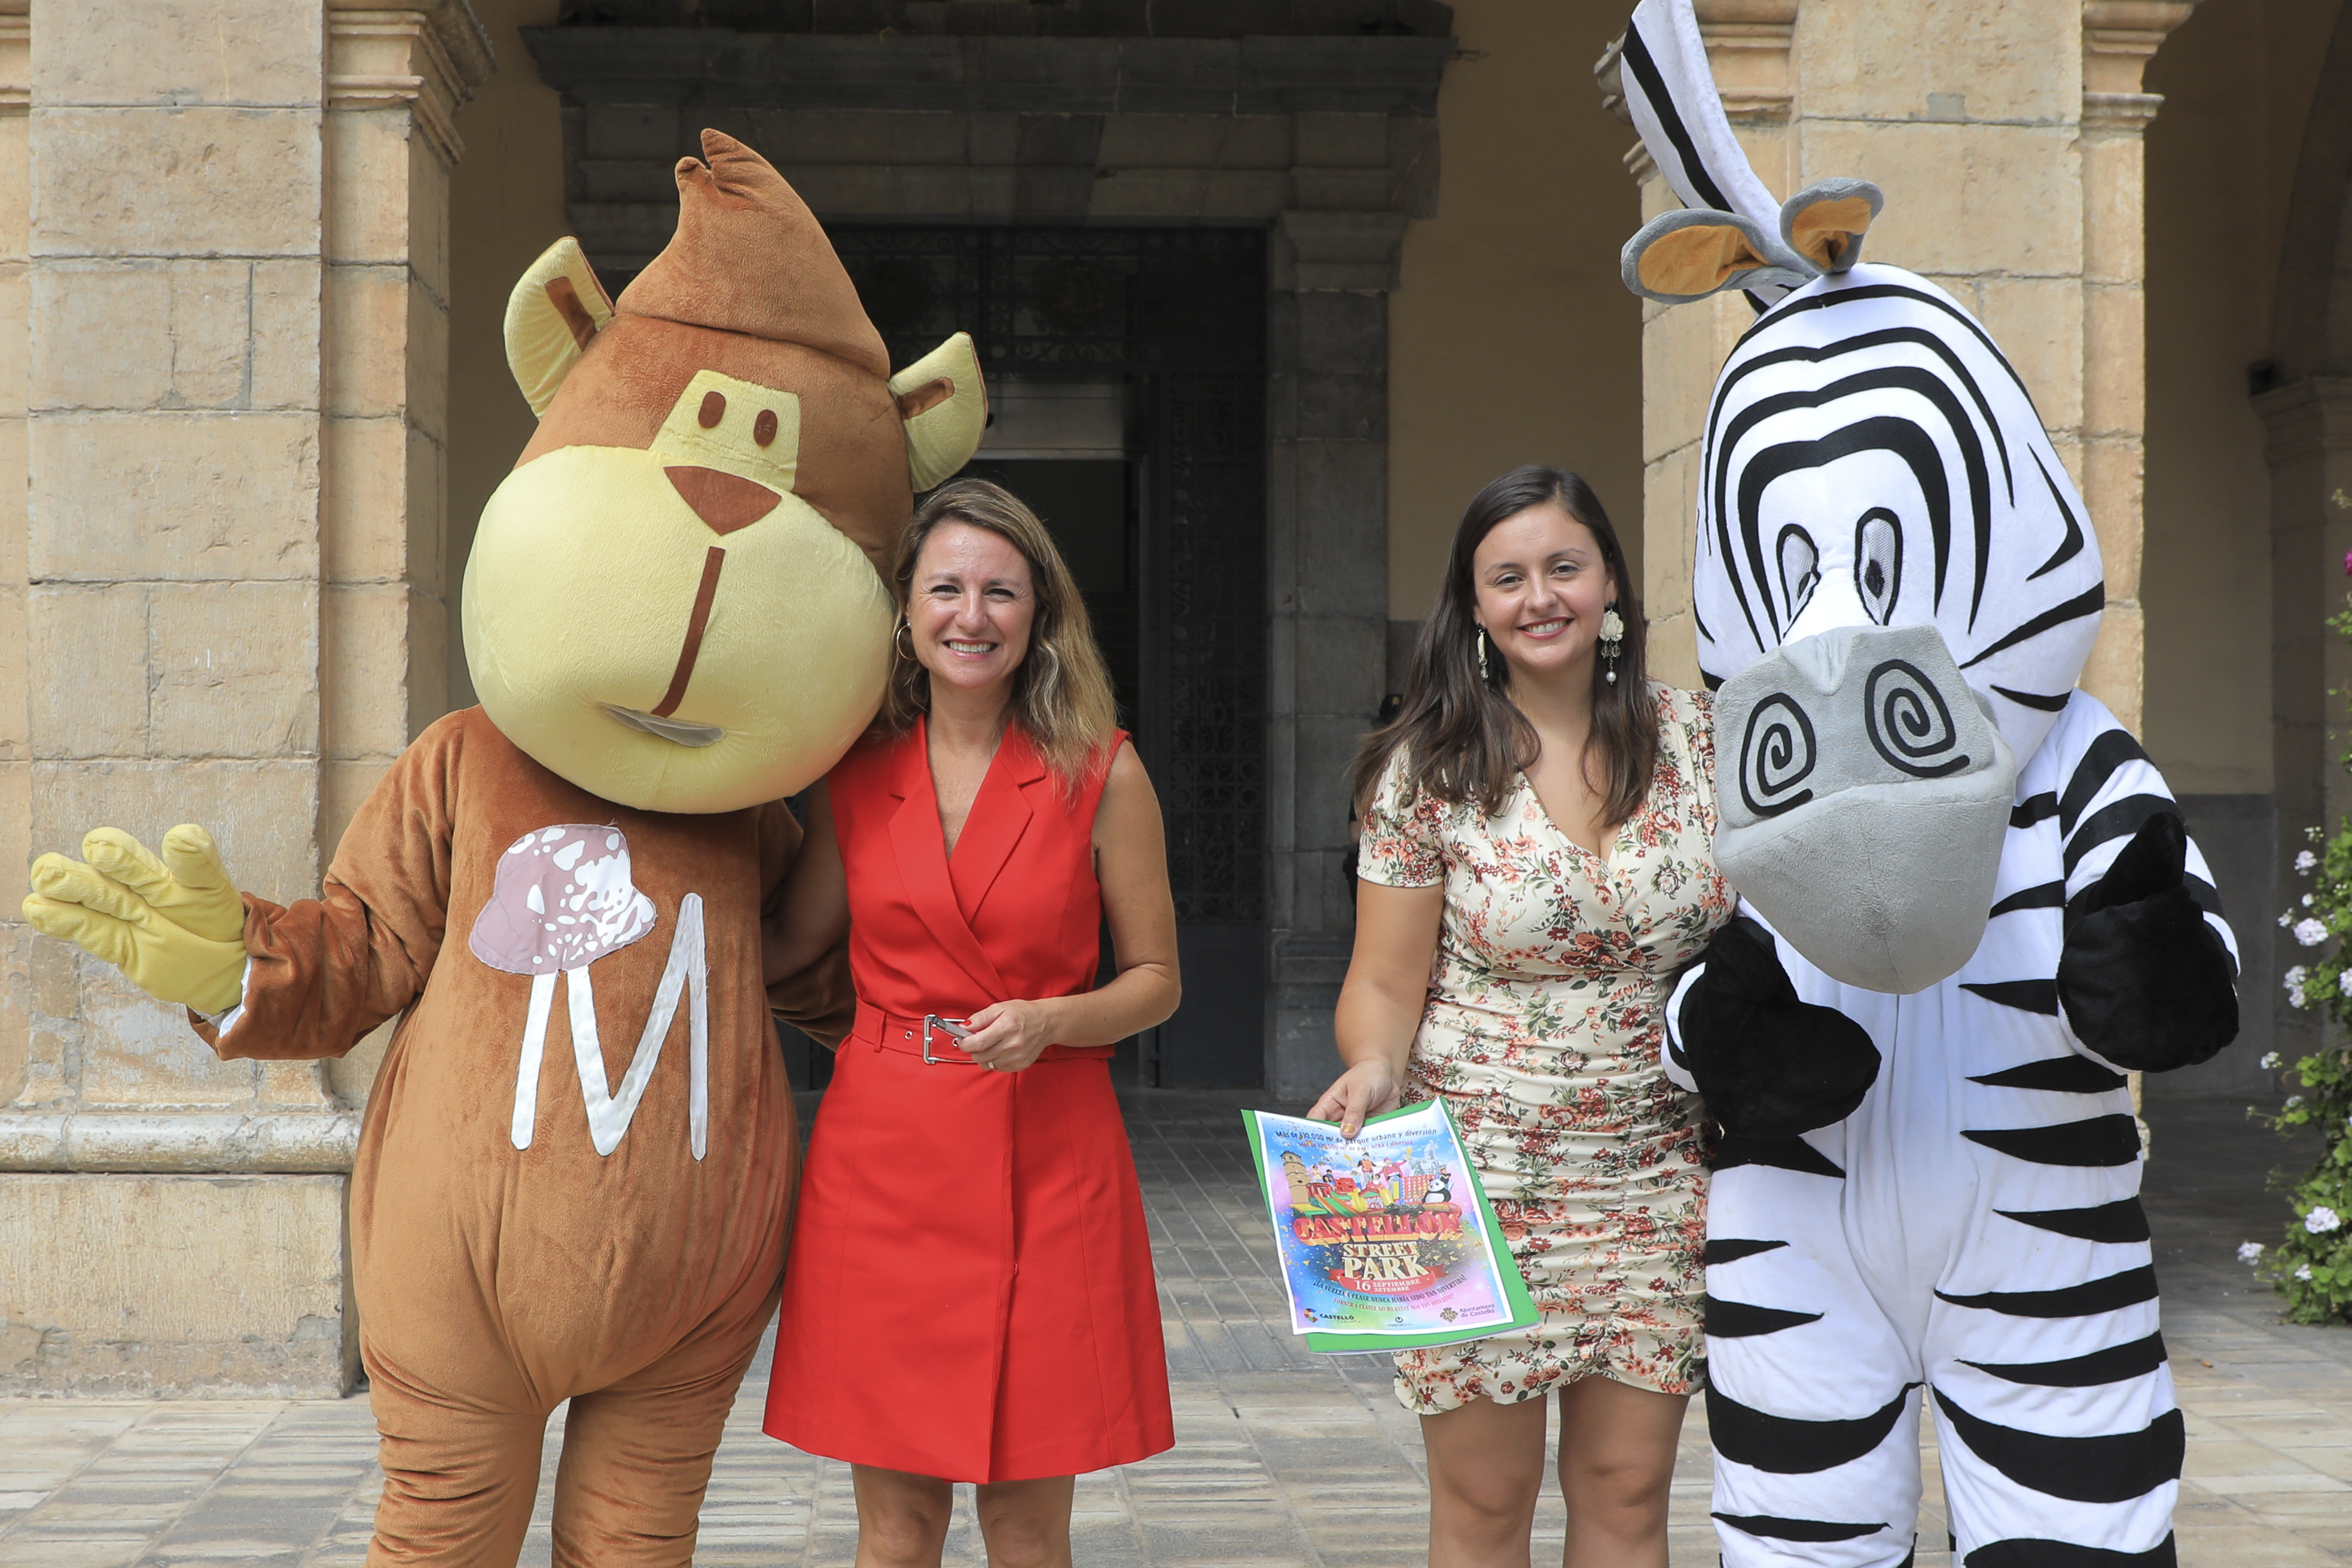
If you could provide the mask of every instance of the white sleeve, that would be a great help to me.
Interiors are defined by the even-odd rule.
[[[1706,965],[1702,963],[1695,965],[1685,973],[1668,998],[1664,1011],[1662,1060],[1667,1078],[1679,1088],[1690,1092],[1698,1092],[1680,1040],[1679,1015],[1692,987],[1705,971]]]
[[[2067,758],[2067,782],[2057,803],[2064,875],[2064,895],[2069,903],[2100,879],[2148,817],[2158,815],[2184,816],[2164,780],[2138,742],[2095,702],[2077,692],[2072,700],[2090,720],[2103,720],[2076,756]],[[2221,909],[2210,866],[2192,837],[2185,848],[2184,884],[2227,951],[2233,973],[2239,964],[2238,943]]]
[[[245,1011],[244,997],[251,979],[252,959],[248,956],[240,978],[240,992],[238,1001],[228,1009],[216,1015],[198,1013],[214,1028],[219,1037],[226,1037],[242,1018]]]

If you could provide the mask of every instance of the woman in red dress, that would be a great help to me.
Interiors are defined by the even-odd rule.
[[[940,1563],[954,1480],[978,1482],[977,1516],[995,1568],[1066,1566],[1074,1476],[1168,1449],[1173,1437],[1157,1291],[1137,1178],[1108,1072],[1112,1043],[1170,1016],[1180,997],[1175,935],[1159,807],[1142,767],[1116,724],[1111,686],[1072,577],[1034,515],[999,487],[971,480],[941,489],[918,512],[898,549],[894,584],[903,611],[884,709],[875,729],[811,795],[807,840],[770,936],[769,972],[793,973],[837,941],[845,924],[858,1009],[815,1123],[799,1201],[764,1430],[797,1447],[852,1463],[859,1522],[858,1568],[928,1568]],[[1099,929],[1108,920],[1118,975],[1097,989]]]

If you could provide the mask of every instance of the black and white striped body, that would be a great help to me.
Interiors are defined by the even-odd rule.
[[[1628,287],[1667,304],[1741,287],[1760,311],[1716,380],[1699,449],[1692,589],[1700,668],[1718,689],[1719,859],[1743,905],[1667,1006],[1667,1071],[1750,1137],[1726,1139],[1709,1194],[1709,1405],[1719,1538],[1727,1564],[1893,1568],[1910,1560],[1920,1489],[1917,1415],[1923,1398],[1937,1421],[1948,1509],[1964,1568],[2168,1566],[2184,1432],[2164,1358],[2125,1066],[2159,1070],[2206,1058],[2235,1035],[2234,945],[2169,792],[2131,736],[2077,687],[2106,602],[2096,531],[2022,381],[1980,322],[1928,279],[1857,258],[1882,194],[1861,179],[1823,180],[1779,205],[1756,178],[1724,113],[1691,0],[1640,0],[1622,47],[1621,88],[1646,148],[1685,209],[1652,217],[1622,258]]]
[[[1782,942],[1780,958],[1804,1001],[1835,1008],[1867,1029],[1885,1063],[1862,1106],[1844,1121],[1789,1142],[1727,1144],[1711,1189],[1707,1257],[1710,1427],[1717,1456],[1716,1506],[1727,1564],[1897,1565],[1908,1557],[1920,1488],[1915,1390],[1934,1410],[1959,1562],[1994,1568],[2075,1562],[2047,1550],[2057,1542],[2126,1553],[2112,1562],[2169,1563],[2169,1519],[2183,1436],[2163,1355],[2147,1222],[2138,1205],[2139,1150],[2124,1077],[2074,1039],[2056,1001],[2063,902],[2090,887],[2148,815],[2178,809],[2137,745],[2095,700],[2075,692],[2023,770],[1983,944],[1953,979],[1912,996],[1861,991],[1829,979]],[[2207,868],[2192,844],[2187,872],[2226,943]]]

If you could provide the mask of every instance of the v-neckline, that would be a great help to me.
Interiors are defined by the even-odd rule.
[[[1555,837],[1589,859],[1598,862],[1602,880],[1617,875],[1617,858],[1615,851],[1620,848],[1633,820],[1630,816],[1617,826],[1605,838],[1608,848],[1603,851],[1595,851],[1574,838],[1554,818],[1525,770],[1517,773],[1520,785],[1543,824]]]
[[[927,714],[918,722],[922,726],[920,735],[923,774],[931,797],[932,814],[940,829],[942,858],[952,872],[957,853],[968,839],[982,801],[1005,752],[1008,731],[1001,732],[951,843],[948,836],[936,774],[929,754],[928,719]]]

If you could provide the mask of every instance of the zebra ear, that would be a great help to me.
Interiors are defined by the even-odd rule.
[[[1695,207],[1668,212],[1648,223],[1622,247],[1620,270],[1626,287],[1636,294],[1669,304],[1696,300],[1722,290],[1770,282],[1796,288],[1818,274],[1820,269],[1765,234],[1759,225],[1738,215]]]
[[[1848,271],[1859,258],[1865,230],[1883,209],[1884,195],[1873,183],[1858,179],[1834,178],[1820,182],[1795,195],[1782,206],[1780,224],[1781,237],[1789,248],[1800,254],[1826,274]]]

